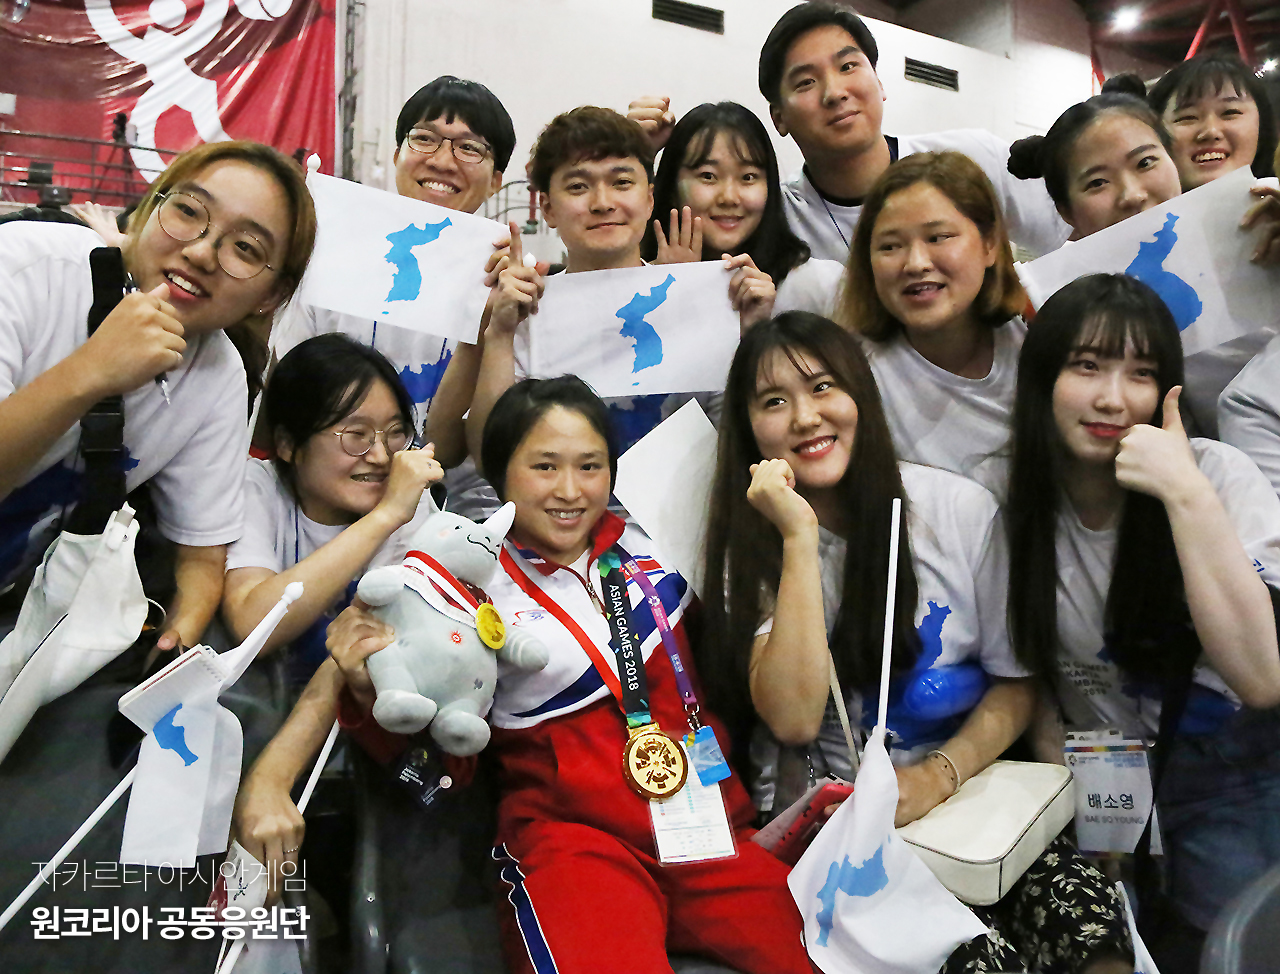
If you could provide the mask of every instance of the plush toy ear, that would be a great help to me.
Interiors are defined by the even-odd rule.
[[[483,523],[484,527],[499,539],[505,538],[513,523],[515,514],[515,504],[509,501]]]

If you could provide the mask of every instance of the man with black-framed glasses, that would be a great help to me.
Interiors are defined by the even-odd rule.
[[[509,114],[496,96],[482,84],[446,75],[437,78],[418,90],[403,106],[396,121],[395,183],[398,194],[473,214],[502,186],[503,174],[515,147],[515,133]],[[339,332],[376,348],[394,364],[418,410],[418,423],[422,424],[457,343],[413,330],[303,304],[295,299],[281,314],[273,331],[272,350],[278,359],[303,340],[320,334]],[[503,236],[503,228],[495,224],[495,240]]]

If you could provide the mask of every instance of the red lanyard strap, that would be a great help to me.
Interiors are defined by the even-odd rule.
[[[516,563],[504,546],[500,554],[500,561],[505,571],[527,595],[556,618],[579,642],[607,687],[621,706],[622,700],[622,689],[617,673],[590,638],[563,608],[538,587]]]

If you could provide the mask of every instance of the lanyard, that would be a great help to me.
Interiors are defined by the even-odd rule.
[[[619,547],[601,556],[598,566],[606,586],[605,607],[618,609],[608,613],[617,663],[616,667],[609,665],[597,646],[575,621],[520,569],[504,546],[499,559],[507,573],[526,594],[555,617],[578,641],[627,716],[629,728],[633,726],[633,714],[648,721],[647,683],[639,645],[634,639],[625,584],[621,578],[610,584],[609,575],[615,572],[637,582],[649,605],[664,646],[673,668],[692,731],[699,729],[698,704],[687,672],[683,665],[673,631],[656,589],[631,556]],[[634,673],[627,669],[628,661],[634,661]]]
[[[672,665],[680,695],[692,730],[696,732],[700,725],[698,718],[699,705],[687,672],[683,665],[678,645],[660,597],[646,573],[639,568],[634,559],[618,545],[616,550],[623,556],[622,566],[628,580],[637,582],[649,605],[664,648]]]

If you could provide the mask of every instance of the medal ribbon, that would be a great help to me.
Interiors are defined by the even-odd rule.
[[[622,703],[622,687],[617,674],[607,662],[592,640],[562,607],[543,592],[522,570],[504,547],[500,554],[500,561],[505,571],[528,596],[549,612],[574,636],[588,656],[605,684],[616,698]]]
[[[471,586],[456,577],[433,557],[421,551],[413,550],[407,553],[406,559],[412,558],[421,561],[426,570],[424,571],[412,565],[407,566],[423,574],[444,597],[461,609],[474,613],[482,601],[488,601],[487,597],[482,600],[471,591]]]

